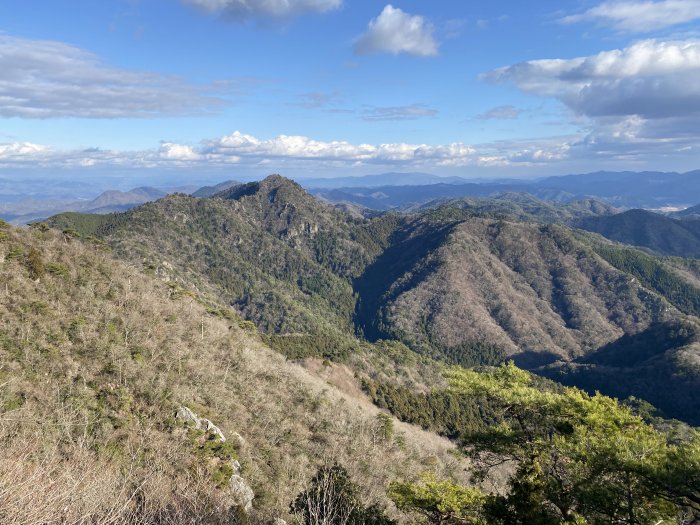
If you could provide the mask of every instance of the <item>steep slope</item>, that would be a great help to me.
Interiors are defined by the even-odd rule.
[[[609,239],[626,244],[647,248],[659,254],[682,257],[700,258],[700,222],[691,220],[678,220],[644,210],[630,210],[623,213],[605,217],[592,217],[579,220],[573,224],[577,227],[600,234]]]
[[[204,305],[194,293],[138,272],[131,266],[115,261],[102,244],[76,242],[57,232],[12,229],[0,224],[0,414],[0,494],[0,521],[7,524],[52,523],[233,523],[229,509],[239,501],[232,476],[241,464],[240,476],[255,490],[252,523],[269,523],[275,517],[286,517],[291,499],[302,490],[320,463],[337,461],[344,465],[361,488],[363,500],[386,505],[385,487],[388,480],[430,469],[442,476],[461,475],[466,463],[453,457],[450,443],[417,429],[397,424],[397,441],[387,435],[384,424],[364,401],[350,397],[266,347],[255,332],[228,309]],[[229,439],[222,444],[213,433],[198,432],[174,416],[185,405],[214,423]],[[31,487],[31,505],[27,505],[27,487]]]
[[[382,250],[394,228],[395,220],[390,217],[371,222],[363,219],[353,219],[333,208],[319,202],[289,180],[273,175],[261,182],[237,186],[208,199],[199,199],[179,194],[122,214],[93,220],[88,216],[56,216],[49,223],[60,228],[73,228],[85,235],[96,235],[108,241],[119,257],[142,265],[177,282],[193,284],[202,292],[232,306],[270,335],[270,343],[296,357],[307,354],[334,356],[346,354],[356,345],[352,320],[355,304],[350,278],[360,274],[365,265]]]
[[[622,398],[633,396],[663,408],[665,416],[684,420],[693,425],[700,425],[700,325],[695,317],[672,322],[653,324],[644,331],[634,335],[627,335],[606,345],[590,355],[562,365],[542,367],[538,373],[567,385],[575,385],[592,393],[598,391]]]
[[[678,313],[660,297],[643,288],[627,275],[613,268],[562,227],[517,223],[491,219],[475,218],[442,226],[441,239],[429,251],[398,271],[386,267],[394,258],[379,259],[366,275],[392,275],[377,294],[381,296],[363,317],[372,320],[379,336],[397,338],[432,355],[448,354],[461,363],[490,348],[496,357],[514,356],[521,365],[529,367],[560,359],[570,359],[587,354],[627,333],[637,333],[649,325],[672,317]],[[408,234],[404,243],[415,242],[415,238]]]

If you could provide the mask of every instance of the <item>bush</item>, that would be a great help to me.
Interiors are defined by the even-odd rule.
[[[385,516],[384,512],[376,505],[364,506],[358,498],[356,485],[350,480],[347,471],[337,464],[332,466],[322,466],[312,480],[309,488],[297,496],[290,506],[290,513],[301,515],[304,525],[395,525],[394,521]]]

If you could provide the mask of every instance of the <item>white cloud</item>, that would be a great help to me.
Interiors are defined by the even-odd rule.
[[[363,113],[363,120],[372,122],[381,121],[410,120],[429,117],[433,117],[438,114],[438,110],[429,107],[423,104],[411,104],[413,105],[386,107],[367,107]]]
[[[20,143],[16,143],[4,144],[0,144],[0,159],[13,159],[32,158],[48,149],[44,146],[27,142]]]
[[[561,21],[565,23],[573,23],[585,21],[592,21],[611,26],[620,31],[629,32],[647,32],[689,22],[700,18],[700,6],[697,0],[628,1],[624,0],[614,0],[604,2],[580,14],[565,17]]]
[[[202,141],[197,147],[164,141],[158,148],[139,151],[118,151],[95,148],[80,150],[56,150],[41,145],[17,143],[0,145],[0,169],[29,167],[53,169],[76,168],[95,169],[117,167],[124,169],[163,168],[211,169],[233,164],[250,167],[270,166],[280,170],[291,167],[301,168],[310,167],[349,168],[361,166],[377,165],[389,167],[430,168],[482,165],[481,157],[489,155],[506,158],[515,150],[510,144],[502,151],[496,146],[488,146],[481,150],[469,144],[457,143],[431,145],[427,144],[392,143],[377,144],[353,143],[346,141],[320,141],[304,136],[282,135],[269,139],[260,139],[254,136],[237,131],[229,135]]]
[[[164,159],[172,160],[191,161],[200,159],[200,154],[194,151],[194,150],[191,146],[178,144],[169,142],[165,142],[161,144],[159,151],[159,156]]]
[[[340,8],[343,0],[181,0],[181,2],[195,7],[206,13],[220,15],[226,19],[234,21],[243,21],[251,19],[261,20],[266,19],[282,19],[306,13],[321,13]]]
[[[0,34],[0,117],[41,118],[70,117],[99,118],[150,117],[168,115],[194,114],[211,111],[225,102],[215,96],[211,87],[190,84],[180,78],[150,72],[115,68],[102,63],[99,58],[85,50],[57,41],[23,39]]]
[[[524,92],[558,98],[575,114],[579,124],[588,129],[587,137],[572,144],[572,153],[581,154],[585,151],[594,156],[648,158],[652,155],[672,155],[679,151],[686,151],[700,141],[700,40],[672,41],[643,40],[624,49],[603,52],[593,56],[568,59],[534,60],[499,69],[485,75],[485,79],[497,82],[511,82]]]
[[[634,44],[626,49],[603,52],[593,56],[570,59],[536,60],[498,69],[484,76],[487,80],[512,82],[523,91],[536,94],[557,97],[576,113],[590,117],[637,116],[647,119],[679,117],[700,113],[700,40],[666,42],[646,40]]]
[[[431,23],[422,16],[411,15],[388,4],[377,18],[372,19],[369,23],[367,32],[355,40],[355,54],[386,53],[398,54],[403,53],[419,56],[435,56],[438,52],[438,45],[433,35],[434,29]]]

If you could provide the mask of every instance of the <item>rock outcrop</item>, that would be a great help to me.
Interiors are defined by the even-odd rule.
[[[240,508],[246,513],[250,513],[253,507],[252,503],[255,496],[254,492],[246,480],[241,475],[242,467],[238,460],[233,459],[230,464],[234,473],[229,480],[228,487],[231,498],[232,505]],[[226,442],[226,438],[221,429],[206,418],[200,418],[196,413],[186,406],[180,406],[176,413],[176,418],[197,429],[215,435],[222,443]],[[236,448],[242,448],[245,444],[245,440],[238,432],[232,432],[232,438]]]
[[[205,418],[199,418],[192,410],[185,406],[181,406],[176,413],[176,418],[192,424],[196,429],[215,434],[221,442],[225,442],[226,438],[220,428],[215,425],[209,420]],[[238,438],[242,439],[239,434],[235,433]]]

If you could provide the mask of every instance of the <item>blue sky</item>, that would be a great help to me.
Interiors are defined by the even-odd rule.
[[[140,183],[169,180],[197,182],[280,173],[295,177],[353,175],[398,171],[420,171],[446,175],[523,177],[602,170],[688,170],[700,168],[700,0],[445,1],[275,0],[4,0],[0,5],[0,177],[119,178]]]

